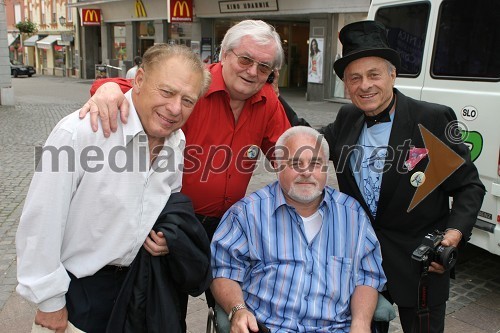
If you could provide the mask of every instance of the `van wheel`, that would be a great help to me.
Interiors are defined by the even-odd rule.
[[[32,74],[28,74],[28,77],[32,77]]]
[[[18,77],[18,73],[17,70],[15,70],[14,69],[13,74],[16,79]]]

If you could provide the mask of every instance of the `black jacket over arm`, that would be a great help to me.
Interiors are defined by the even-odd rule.
[[[385,165],[386,170],[383,174],[376,218],[372,216],[357,185],[349,161],[349,151],[357,142],[364,124],[364,113],[352,104],[343,106],[334,122],[321,130],[330,146],[330,156],[334,163],[340,190],[356,199],[361,203],[371,220],[372,225],[381,244],[383,267],[388,279],[387,285],[390,295],[399,306],[412,307],[417,305],[418,284],[420,276],[420,265],[410,257],[412,253],[422,241],[425,235],[437,229],[443,231],[449,228],[459,229],[465,242],[469,239],[484,197],[485,189],[479,178],[477,170],[470,158],[470,151],[464,144],[451,141],[447,136],[451,131],[449,126],[457,120],[452,108],[441,105],[419,101],[405,96],[395,89],[397,99],[394,120],[389,140],[389,147]],[[414,170],[409,171],[402,165],[408,158],[408,151],[403,148],[405,143],[417,148],[425,148],[418,124],[422,125],[464,159],[465,163],[412,210],[407,212],[416,189],[410,182],[410,178],[415,172],[424,171],[429,162],[428,157],[419,162]],[[449,271],[444,274],[430,273],[429,302],[430,306],[442,303],[448,299],[449,289]],[[449,197],[453,197],[453,206],[449,209]]]
[[[165,236],[169,250],[169,254],[165,256],[153,257],[142,247],[131,266],[119,295],[108,325],[107,332],[111,333],[124,332],[136,333],[147,332],[152,333],[181,332],[181,324],[183,320],[179,306],[179,297],[188,294],[196,296],[204,292],[209,286],[212,279],[210,263],[210,245],[206,233],[196,217],[190,199],[182,193],[172,193],[165,207],[158,218],[153,228],[157,232],[162,232]]]

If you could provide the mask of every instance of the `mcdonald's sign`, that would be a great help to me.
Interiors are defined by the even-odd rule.
[[[142,4],[142,0],[136,0],[135,3],[135,11],[136,17],[147,17],[147,14],[143,2]]]
[[[82,27],[83,26],[100,26],[101,24],[101,13],[100,9],[82,9],[81,14]]]
[[[193,22],[193,9],[192,0],[170,0],[170,22]]]

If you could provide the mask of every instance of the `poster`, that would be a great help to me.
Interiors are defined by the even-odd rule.
[[[211,42],[212,44],[212,39],[208,37],[204,38],[202,38],[201,53],[201,58],[203,62],[207,64],[211,64],[212,62],[212,47]]]
[[[199,56],[200,56],[200,42],[198,41],[191,41],[191,48],[193,52]]]
[[[310,38],[309,43],[309,49],[308,72],[308,82],[313,83],[323,83],[323,61],[322,59],[324,42],[324,38]]]

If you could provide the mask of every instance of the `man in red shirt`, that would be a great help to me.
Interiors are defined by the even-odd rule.
[[[190,117],[182,129],[186,135],[185,161],[182,192],[192,199],[195,211],[211,239],[222,216],[229,207],[244,196],[259,154],[259,148],[269,157],[278,138],[290,125],[282,105],[271,85],[265,83],[271,73],[282,66],[284,55],[279,35],[273,27],[262,21],[246,20],[235,25],[228,30],[221,44],[220,62],[209,66],[213,81],[208,91],[198,102]],[[82,109],[82,115],[90,111],[94,130],[97,130],[97,119],[99,115],[105,136],[109,136],[111,130],[116,129],[116,116],[120,107],[122,120],[128,114],[128,106],[122,92],[131,89],[131,82],[122,79],[97,80],[90,91],[95,93]]]

